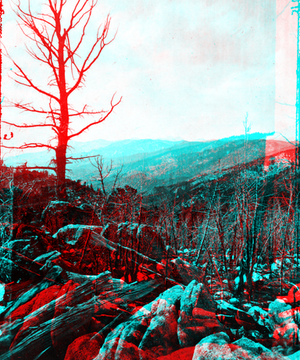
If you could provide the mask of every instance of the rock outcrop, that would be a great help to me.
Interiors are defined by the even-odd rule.
[[[65,201],[51,201],[44,210],[41,217],[42,222],[50,232],[51,234],[55,234],[59,229],[69,224],[74,224],[95,225],[100,226],[100,221],[92,207],[86,206],[84,204],[78,207],[74,206],[70,203]]]

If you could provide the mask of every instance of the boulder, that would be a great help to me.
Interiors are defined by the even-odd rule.
[[[148,225],[142,224],[132,223],[126,222],[118,225],[117,238],[118,243],[124,246],[129,247],[140,252],[148,257],[157,261],[161,261],[163,257],[165,252],[165,248],[164,243],[161,237],[157,234],[153,228]]]
[[[101,347],[103,343],[104,339],[96,333],[90,333],[79,337],[74,340],[68,347],[64,360],[93,360],[98,354]]]
[[[135,359],[139,360],[156,359],[160,355],[170,352],[179,345],[176,334],[176,320],[179,307],[180,298],[184,290],[179,286],[175,286],[161,294],[152,302],[144,306],[132,315],[127,321],[120,324],[107,336],[96,360],[107,359],[121,360],[126,359]]]
[[[63,258],[76,266],[78,272],[83,272],[87,274],[96,274],[108,270],[112,271],[112,251],[116,250],[110,246],[108,241],[102,237],[96,238],[94,234],[100,235],[103,229],[103,227],[91,225],[70,224],[58,230],[58,232],[54,234],[53,238],[57,248],[62,252]]]
[[[196,345],[201,339],[213,333],[222,331],[223,327],[216,317],[216,308],[210,294],[204,284],[198,283],[194,279],[186,288],[180,300],[180,315],[178,321],[178,329],[177,331],[180,347],[187,347]]]
[[[277,281],[273,281],[267,282],[269,281],[264,281],[263,285],[258,289],[256,289],[255,295],[259,300],[268,301],[273,301],[277,298],[278,294],[282,293],[282,295],[287,295],[290,289],[290,285],[288,284],[283,281],[275,280]]]
[[[99,305],[103,302],[106,304],[110,301],[114,301],[117,295],[121,298],[125,295],[129,301],[138,297],[138,290],[142,295],[150,291],[144,286],[133,286],[131,289],[132,293],[120,290],[117,294],[110,294],[114,284],[109,282],[111,278],[108,272],[91,277],[85,276],[85,281],[81,284],[77,284],[71,281],[59,288],[54,299],[45,305],[40,307],[26,316],[24,320],[17,318],[13,323],[9,322],[5,336],[0,338],[0,348],[4,357],[16,360],[21,358],[25,360],[40,359],[63,359],[65,355],[67,348],[77,337],[90,333],[90,326],[91,320],[94,314],[96,299],[99,299]],[[23,323],[23,325],[15,338],[10,350],[5,354],[5,338],[18,328]],[[1,326],[2,335],[4,333]],[[101,292],[97,290],[101,288]],[[96,292],[99,293],[96,297]]]
[[[196,346],[192,360],[205,360],[209,359],[214,360],[224,359],[229,360],[253,360],[257,358],[252,356],[245,350],[244,350],[238,346],[230,344],[220,345],[212,343],[206,343],[204,344]]]
[[[294,322],[294,319],[292,318],[293,314],[293,312],[289,311],[292,309],[291,305],[287,304],[284,300],[280,299],[275,300],[269,304],[269,307],[268,312],[270,320],[270,324],[272,328],[273,331],[284,323],[286,324],[289,322]]]
[[[104,344],[101,348],[99,354],[95,360],[109,360],[107,359],[116,360],[126,359],[139,360],[140,358],[141,352],[139,351],[138,346],[149,323],[149,317],[150,311],[146,311],[144,315],[140,310],[138,313],[138,317],[132,318],[128,321],[117,326],[106,338]]]
[[[252,340],[245,337],[242,337],[242,338],[236,341],[232,344],[241,348],[246,351],[257,360],[287,360],[289,359],[282,355],[272,351],[266,347]]]
[[[300,359],[300,350],[288,356],[288,359],[291,360],[296,360]]]
[[[194,279],[201,283],[203,280],[204,275],[204,271],[201,269],[192,264],[187,261],[183,260],[179,257],[170,261],[170,268],[169,273],[170,273],[169,277],[174,279],[180,283],[184,285],[188,285]]]
[[[193,357],[193,360],[197,359],[204,359],[204,355],[205,356],[209,357],[209,354],[215,353],[216,355],[219,354],[227,355],[231,353],[231,349],[229,347],[225,347],[222,345],[227,345],[230,341],[230,340],[229,336],[225,333],[224,332],[220,332],[220,333],[213,334],[208,336],[204,338],[196,345]]]
[[[34,261],[41,264],[45,264],[48,261],[52,261],[58,259],[61,255],[62,254],[58,251],[56,250],[54,251],[50,251],[41,255],[34,259]]]
[[[242,338],[234,342],[233,344],[238,346],[245,350],[249,353],[253,354],[255,356],[259,356],[263,354],[264,353],[271,353],[271,350],[270,350],[264,346],[252,340],[245,337],[242,337]]]
[[[158,357],[158,360],[192,360],[193,358],[195,347],[190,347],[186,348],[180,349],[168,355]]]
[[[274,331],[273,336],[274,341],[275,340],[276,344],[278,344],[284,347],[285,348],[293,347],[297,345],[298,345],[300,337],[300,332],[297,324],[293,322],[291,322],[284,325],[283,324]]]
[[[112,275],[118,277],[124,277],[125,281],[130,282],[137,280],[140,266],[143,265],[144,269],[149,268],[150,269],[149,273],[152,274],[157,271],[156,263],[161,261],[165,254],[165,247],[162,238],[157,234],[153,228],[147,225],[127,222],[125,223],[120,223],[118,226],[114,224],[108,224],[103,230],[102,236],[115,244],[117,250],[115,255],[112,259]]]
[[[244,337],[235,342],[231,344],[225,342],[229,339],[220,334],[215,334],[213,339],[209,337],[204,339],[200,343],[196,345],[194,353],[193,360],[215,359],[238,360],[281,360],[288,359],[278,354],[273,352],[264,346]]]
[[[1,282],[1,287],[3,286],[5,290],[3,296],[3,300],[5,303],[16,300],[17,299],[31,287],[32,287],[35,282],[32,278],[29,280],[21,281],[18,283],[13,282],[8,284],[2,283]]]
[[[78,302],[83,303],[87,301],[91,298],[92,294],[90,292],[85,296],[79,300],[79,298],[76,291],[80,284],[75,283],[71,280],[62,286],[57,296],[58,301],[56,301],[54,314],[52,322],[51,333],[52,344],[56,354],[60,358],[64,357],[68,347],[76,338],[88,333],[91,317],[92,319],[93,311],[92,313],[93,308],[91,306],[83,316],[85,317],[80,318],[80,313],[74,318],[70,319],[68,326],[68,330],[62,335],[57,329],[57,325],[56,323],[58,318],[62,318],[63,314],[67,319],[69,310],[78,306]],[[89,319],[89,321],[85,320]]]
[[[230,341],[230,337],[224,332],[218,332],[220,333],[213,334],[206,337],[201,340],[197,345],[201,345],[207,343],[212,343],[220,345],[224,345],[229,343]]]
[[[28,280],[34,277],[38,274],[39,268],[34,262],[33,260],[37,257],[43,254],[46,250],[42,242],[39,241],[38,237],[34,236],[27,239],[21,239],[9,241],[2,246],[0,250],[0,281],[3,281],[5,283],[9,283],[12,281]]]
[[[59,229],[69,224],[75,224],[96,225],[100,226],[100,221],[92,207],[87,207],[83,205],[78,207],[74,206],[68,202],[62,201],[51,201],[43,211],[41,219],[43,223],[50,232],[52,234],[56,233]]]
[[[152,305],[151,310],[155,315],[151,320],[149,325],[138,348],[150,352],[157,357],[160,356],[169,354],[179,348],[179,345],[177,335],[177,326],[178,314],[180,299],[183,293],[183,288],[179,286],[176,286],[164,292]]]
[[[270,302],[269,309],[270,321],[271,327],[273,331],[273,338],[276,344],[285,347],[291,347],[295,346],[298,342],[300,338],[300,332],[298,326],[300,315],[299,308],[292,309],[291,305],[287,303],[282,299],[277,299],[271,303]]]
[[[46,353],[49,349],[49,343],[51,345],[50,332],[46,330],[43,334],[43,328],[39,326],[51,320],[54,314],[54,300],[57,296],[60,290],[61,286],[53,285],[52,287],[48,288],[41,292],[32,300],[15,310],[10,317],[10,321],[20,321],[24,319],[23,325],[22,326],[15,337],[10,347],[10,352],[11,356],[10,359],[15,360],[20,359],[20,353],[22,353],[22,359],[26,360],[30,360],[38,356],[46,350]],[[39,341],[33,346],[26,349],[27,340],[35,331],[35,329],[40,329],[41,335]],[[55,355],[50,351],[51,356]],[[49,353],[46,355],[50,356]]]
[[[265,328],[271,331],[272,327],[270,323],[269,313],[265,310],[258,306],[253,306],[248,310],[248,314],[255,320],[257,324]]]
[[[32,299],[26,303],[20,306],[12,312],[9,316],[9,321],[13,322],[14,321],[18,319],[23,319],[28,315],[38,309],[49,304],[52,300],[56,298],[61,288],[61,285],[54,285],[44,290],[43,290]],[[54,310],[53,308],[53,312],[52,316],[54,314]]]
[[[293,306],[293,307],[300,306],[300,284],[296,284],[289,290],[288,294],[285,298],[284,301],[289,304]]]
[[[90,225],[70,224],[65,226],[57,231],[53,237],[56,241],[58,245],[64,248],[67,247],[72,247],[81,248],[87,243],[88,246],[92,246],[96,247],[98,245],[91,236],[91,232],[93,231],[97,233],[101,234],[103,228],[100,226]]]
[[[61,281],[60,276],[62,272],[61,268],[57,266],[53,266],[46,274],[44,278],[36,284],[36,281],[31,280],[27,281],[20,282],[19,284],[7,284],[6,289],[5,295],[4,297],[5,301],[10,302],[10,306],[8,306],[4,313],[4,316],[7,317],[11,315],[13,311],[17,309],[21,306],[27,303],[44,290],[56,284],[60,285]]]

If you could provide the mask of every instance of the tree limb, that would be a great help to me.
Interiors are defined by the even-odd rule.
[[[56,148],[52,146],[46,144],[36,143],[26,143],[28,144],[24,144],[18,147],[14,147],[6,146],[2,145],[3,148],[12,149],[19,149],[19,150],[31,148],[40,148],[45,147],[54,150],[56,150]]]
[[[106,120],[106,119],[113,111],[116,106],[119,105],[122,99],[122,96],[117,103],[113,104],[112,102],[115,94],[114,94],[112,99],[111,102],[111,110],[102,118],[96,121],[89,124],[76,133],[72,134],[68,136],[68,139],[70,139],[74,137],[79,135],[88,129],[92,126],[100,123]]]

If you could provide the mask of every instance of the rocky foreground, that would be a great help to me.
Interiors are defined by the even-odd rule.
[[[2,313],[0,347],[1,354],[0,359],[54,359],[76,360],[83,359],[149,359],[285,359],[284,354],[294,353],[290,358],[296,360],[300,317],[299,308],[292,305],[300,299],[300,290],[291,289],[287,297],[271,302],[267,311],[258,306],[244,305],[242,309],[234,306],[224,300],[214,300],[205,285],[194,280],[186,286],[176,285],[160,293],[154,300],[141,306],[144,301],[159,285],[156,280],[129,284],[117,279],[113,279],[108,271],[95,276],[78,276],[62,272],[58,266],[54,266],[42,280],[9,304]]]
[[[182,359],[198,360],[203,359],[295,359],[300,358],[299,344],[300,334],[300,286],[280,282],[281,296],[275,296],[266,290],[276,289],[278,282],[270,280],[262,265],[256,267],[255,276],[262,287],[256,289],[256,297],[251,302],[247,297],[236,298],[228,280],[221,278],[219,272],[214,276],[207,276],[207,268],[201,268],[183,258],[185,251],[179,256],[170,249],[165,249],[159,236],[150,227],[137,224],[111,224],[103,228],[99,225],[69,224],[59,223],[63,219],[56,207],[48,217],[54,224],[45,222],[50,232],[34,226],[16,226],[13,230],[13,235],[2,244],[0,251],[0,280],[5,291],[0,316],[0,360],[71,360]],[[144,243],[139,243],[140,238],[147,239]],[[75,222],[80,220],[67,216]],[[276,275],[275,263],[273,271]]]

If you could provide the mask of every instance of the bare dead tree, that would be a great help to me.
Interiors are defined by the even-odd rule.
[[[15,5],[15,12],[20,22],[19,27],[26,37],[32,41],[36,48],[35,50],[26,46],[27,53],[36,61],[45,65],[52,75],[44,87],[39,86],[25,70],[22,65],[17,62],[6,52],[16,69],[14,73],[14,81],[18,84],[33,89],[48,100],[48,108],[36,107],[31,103],[8,101],[7,105],[29,113],[41,115],[45,120],[38,124],[24,124],[20,125],[12,122],[2,121],[7,125],[22,129],[34,129],[41,128],[48,129],[53,132],[51,139],[48,144],[36,142],[25,143],[17,147],[2,146],[11,149],[46,148],[55,152],[55,161],[53,166],[43,167],[56,171],[58,184],[64,188],[66,178],[67,150],[69,140],[73,139],[92,127],[106,120],[120,102],[122,97],[115,101],[115,94],[111,97],[109,110],[93,110],[86,104],[79,110],[72,106],[69,99],[70,95],[83,86],[86,74],[101,55],[104,48],[115,39],[116,34],[109,40],[107,40],[111,19],[108,15],[103,25],[98,27],[93,44],[85,54],[81,53],[86,38],[88,25],[98,0],[77,0],[73,2],[66,0],[47,0],[46,5],[50,12],[39,14],[32,14],[31,4],[29,0],[27,10],[23,9],[19,0]],[[86,116],[98,117],[82,127],[76,131],[71,128],[74,120]],[[71,36],[80,29],[81,34],[76,42],[72,40],[77,38]],[[66,10],[66,4],[70,4],[74,5],[71,10]]]
[[[98,172],[97,180],[100,181],[101,188],[105,198],[108,194],[104,180],[106,179],[114,173],[113,169],[114,167],[113,161],[111,160],[109,165],[107,165],[104,169],[104,161],[103,156],[99,155],[98,156],[94,156],[89,158],[89,160],[92,166],[96,168]],[[122,164],[116,171],[114,175],[114,178],[110,193],[111,191],[112,193],[115,189],[117,184],[121,177],[121,174],[123,170],[123,165]]]
[[[102,157],[101,155],[92,160],[94,160],[95,161],[90,160],[91,165],[95,167],[98,171],[98,174],[99,176],[97,180],[101,181],[100,182],[102,191],[105,196],[107,195],[106,192],[104,181],[111,173],[113,166],[113,161],[111,160],[109,165],[106,166],[104,175],[104,164],[103,155]]]
[[[96,179],[100,182],[100,186],[98,192],[98,202],[99,200],[99,193],[100,187],[103,195],[102,200],[100,206],[100,211],[99,218],[102,223],[102,211],[104,207],[107,203],[110,196],[114,191],[122,175],[123,165],[114,171],[114,165],[112,159],[109,164],[110,165],[104,166],[104,161],[103,156],[99,155],[89,159],[91,165],[97,169],[97,174]],[[114,178],[109,192],[106,185],[105,181],[108,177],[112,177],[114,174]]]

